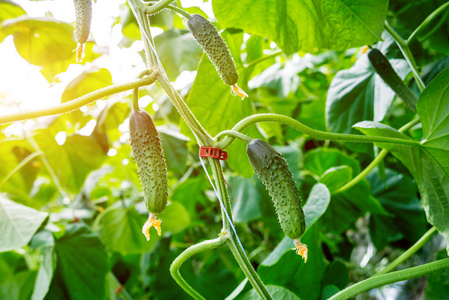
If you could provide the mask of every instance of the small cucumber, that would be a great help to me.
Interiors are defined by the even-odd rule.
[[[369,50],[368,57],[372,66],[376,72],[383,80],[404,102],[408,106],[410,110],[416,113],[416,106],[418,99],[414,93],[406,86],[402,80],[395,71],[386,57],[377,49],[374,48]]]
[[[74,2],[76,19],[75,26],[75,36],[78,43],[76,58],[76,62],[81,62],[84,56],[84,44],[87,40],[90,32],[91,21],[92,15],[92,0],[73,0]]]
[[[144,194],[145,202],[147,209],[150,214],[149,220],[145,224],[143,228],[143,232],[149,241],[149,230],[153,225],[158,230],[158,234],[161,235],[160,224],[160,220],[156,219],[156,215],[162,212],[166,208],[168,194],[167,183],[167,173],[165,160],[158,132],[148,112],[139,110],[136,110],[131,113],[129,128],[130,128],[130,141],[134,157],[139,170],[139,174]]]
[[[238,76],[236,68],[226,44],[214,26],[206,19],[202,16],[197,14],[193,14],[187,23],[189,29],[198,43],[204,50],[211,61],[215,66],[217,71],[224,82],[232,87],[233,91],[238,95],[243,98],[247,97],[247,94],[237,86]]]
[[[250,142],[247,147],[247,154],[252,166],[271,196],[282,229],[289,238],[293,239],[298,252],[307,261],[307,247],[299,242],[299,238],[303,235],[306,227],[305,220],[305,216],[301,204],[301,199],[292,175],[285,160],[274,148],[264,141],[259,139],[255,139]]]

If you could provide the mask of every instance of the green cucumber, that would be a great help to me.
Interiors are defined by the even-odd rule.
[[[412,111],[416,113],[416,106],[418,99],[414,93],[406,86],[402,80],[395,71],[386,57],[377,49],[374,48],[369,50],[368,57],[372,66],[376,72],[383,80],[403,101],[409,108]]]
[[[206,19],[202,16],[197,14],[193,14],[187,23],[189,29],[195,39],[205,52],[216,68],[217,71],[224,82],[232,87],[233,91],[242,98],[249,96],[237,86],[238,76],[236,68],[226,44],[214,26]]]
[[[167,170],[161,143],[158,132],[148,112],[139,110],[134,110],[130,117],[129,130],[130,128],[130,142],[134,157],[138,167],[139,175],[144,193],[145,202],[147,209],[150,214],[149,220],[144,224],[143,232],[149,241],[149,230],[151,226],[155,226],[160,236],[160,220],[156,220],[156,215],[162,212],[165,208],[167,204],[168,191],[167,186]]]
[[[89,36],[91,23],[92,13],[92,0],[73,0],[74,2],[76,19],[75,24],[75,38],[78,43],[77,52],[77,62],[80,62],[84,56],[84,44],[87,40]]]
[[[302,208],[300,196],[292,175],[285,160],[274,148],[264,141],[259,139],[255,139],[250,142],[247,147],[247,155],[256,173],[268,191],[271,197],[276,210],[281,227],[286,236],[294,240],[299,254],[307,260],[307,247],[303,244],[299,243],[299,238],[304,234],[306,227],[305,220],[305,216]]]

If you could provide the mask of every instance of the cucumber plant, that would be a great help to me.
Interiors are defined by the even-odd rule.
[[[0,279],[0,298],[8,291],[27,292],[34,284],[48,283],[24,298],[40,299],[56,297],[62,293],[68,298],[141,298],[169,299],[180,297],[168,272],[180,287],[193,298],[255,298],[348,299],[374,288],[427,275],[438,270],[448,272],[449,258],[437,259],[425,257],[434,243],[427,243],[437,231],[449,241],[448,136],[449,70],[439,71],[445,60],[437,61],[435,53],[449,53],[440,34],[445,34],[449,2],[437,8],[405,39],[386,21],[388,0],[321,7],[299,3],[294,9],[269,2],[213,0],[213,9],[221,28],[230,28],[222,34],[231,47],[232,55],[217,28],[205,17],[187,11],[167,0],[153,1],[127,0],[137,22],[123,31],[137,28],[142,38],[147,70],[130,82],[104,87],[53,107],[1,115],[0,124],[70,112],[102,98],[133,90],[131,116],[126,103],[108,105],[99,116],[92,134],[50,138],[41,131],[25,134],[19,145],[10,146],[15,140],[5,136],[0,140],[4,169],[0,170],[0,225],[6,232],[0,239],[0,252],[13,244],[12,252],[0,256],[0,268],[12,278]],[[395,102],[383,123],[372,122],[372,102],[380,104],[385,98],[365,102],[363,111],[354,106],[326,113],[350,113],[352,120],[363,116],[364,122],[344,124],[362,131],[363,135],[323,131],[305,125],[327,127],[323,123],[325,88],[332,79],[339,88],[335,98],[347,93],[349,98],[368,99],[378,87],[374,79],[363,87],[364,77],[374,76],[368,62],[381,78],[408,107]],[[201,65],[186,102],[165,74],[164,52],[190,54],[185,48],[172,46],[174,36],[184,41],[190,37],[189,31],[215,67],[221,79]],[[38,42],[41,32],[33,32],[43,20],[22,16],[11,1],[2,1],[9,14],[18,19],[2,21],[1,33],[12,35],[18,51],[25,59],[32,48],[21,48],[27,41]],[[74,0],[76,15],[77,62],[82,60],[84,47],[89,35],[92,11],[92,0]],[[400,52],[378,43],[383,29],[393,38],[410,69],[416,86],[412,92],[410,76],[403,81],[383,52],[390,58]],[[122,139],[126,134],[129,125],[129,140],[143,191],[148,220],[143,219],[139,194],[133,187],[125,189],[136,171],[128,163],[129,151]],[[176,13],[186,19],[186,29],[176,18],[156,40],[150,27],[161,20],[154,14]],[[138,89],[157,82],[168,99],[151,89],[148,93],[157,102],[143,110],[139,108]],[[83,124],[93,125],[91,114],[76,124],[66,115],[49,126],[49,132],[59,132],[66,123],[71,134]],[[39,212],[2,198],[11,196],[26,204],[29,199],[55,198]],[[423,247],[427,248],[422,257],[424,265],[392,272]],[[165,157],[156,125],[165,122],[171,132]],[[380,251],[382,243],[394,247],[412,246],[393,261],[388,250]],[[173,106],[191,131],[190,144],[177,132],[179,119]],[[245,163],[254,169],[272,200],[277,216],[264,206],[268,197],[251,170],[245,170]],[[232,56],[246,62],[240,71],[240,85],[251,86],[250,97],[237,86],[239,75]],[[383,149],[376,156],[358,149],[353,143],[367,143]],[[220,247],[229,248],[230,254],[221,250],[198,257],[185,270],[180,267],[193,256]],[[66,62],[65,58],[42,67],[42,73],[48,76]],[[371,45],[368,55],[358,50],[321,53],[319,49],[344,49]],[[389,16],[395,24],[410,7],[398,10],[392,5]],[[226,155],[197,157],[197,145]],[[362,249],[377,249],[376,257],[364,252],[363,262],[353,259]],[[411,42],[420,41],[426,54],[412,53]],[[220,287],[212,289],[199,283],[209,282],[220,277]],[[115,168],[121,177],[107,173],[110,168],[100,169],[104,161]],[[269,144],[288,145],[284,157]],[[83,91],[91,91],[98,78],[92,77]],[[113,130],[121,136],[110,144],[107,136]],[[353,73],[343,70],[335,77],[337,69],[345,69],[356,60]],[[341,88],[342,79],[356,82],[349,88]],[[291,239],[303,261],[290,251]],[[426,296],[436,298],[437,289],[428,288]],[[9,212],[23,211],[22,218],[11,218]],[[243,101],[236,101],[228,92],[229,86]],[[249,165],[242,147],[236,139],[245,141]],[[360,266],[364,264],[370,266],[360,279]],[[297,164],[288,166],[285,157],[297,159]],[[150,238],[150,227],[155,227],[159,235]],[[69,164],[73,174],[68,173],[59,164]],[[394,226],[394,216],[407,225]],[[160,215],[167,214],[162,233]],[[97,153],[102,152],[102,161],[94,163]],[[304,178],[299,191],[295,178]],[[431,67],[421,69],[426,61],[433,61]],[[368,226],[372,233],[368,242],[365,238]],[[221,211],[222,225],[218,224],[217,211]],[[20,164],[5,164],[3,157]],[[438,280],[430,274],[428,284]],[[238,263],[233,264],[227,255],[232,255]],[[317,56],[302,51],[319,51]],[[129,284],[130,280],[141,280],[135,285]],[[308,196],[303,203],[299,194]],[[129,123],[121,123],[129,115]],[[48,191],[57,188],[54,196]],[[360,71],[362,63],[368,70]],[[437,73],[430,83],[426,80]]]

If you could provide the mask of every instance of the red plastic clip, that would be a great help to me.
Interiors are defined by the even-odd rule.
[[[225,160],[229,157],[228,156],[227,152],[217,148],[211,147],[202,147],[204,146],[200,147],[200,157],[210,157],[215,158],[221,160]]]

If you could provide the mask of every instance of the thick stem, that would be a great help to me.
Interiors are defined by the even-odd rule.
[[[405,261],[409,258],[421,248],[426,244],[433,235],[433,234],[437,232],[436,227],[433,227],[427,231],[415,244],[397,258],[381,271],[374,275],[373,277],[382,275],[387,273],[393,270],[399,265]]]
[[[351,286],[339,292],[330,298],[329,300],[345,300],[353,297],[361,293],[369,290],[375,288],[396,282],[402,281],[423,276],[442,269],[449,268],[449,258],[440,260],[419,266],[374,277],[365,280]]]
[[[258,275],[247,258],[246,255],[236,242],[236,238],[231,233],[231,238],[227,240],[227,244],[237,261],[240,267],[262,300],[263,299],[273,299]]]
[[[149,15],[155,14],[157,13],[166,7],[175,0],[161,0],[156,3],[150,6],[145,8],[145,13]]]
[[[211,240],[207,240],[200,243],[194,245],[188,248],[177,257],[173,262],[170,268],[170,272],[172,276],[181,288],[185,291],[191,296],[196,299],[206,299],[189,285],[180,274],[179,270],[183,263],[192,256],[199,253],[217,248],[221,246],[226,242],[228,234],[222,234],[219,238]]]
[[[395,138],[378,136],[368,136],[352,134],[334,133],[326,132],[313,129],[294,119],[286,116],[275,114],[257,114],[247,117],[236,124],[232,130],[240,132],[247,127],[252,124],[260,122],[278,122],[290,126],[295,129],[314,138],[324,140],[328,140],[350,142],[377,143],[385,143],[409,146],[421,147],[421,143],[417,141],[404,139]],[[224,149],[230,145],[234,139],[233,137],[226,137],[215,145],[217,148]],[[215,140],[220,140],[225,134],[219,133],[215,138]]]
[[[12,122],[47,116],[65,113],[79,108],[90,103],[105,97],[108,96],[135,88],[151,84],[155,81],[156,74],[154,72],[149,77],[145,77],[141,79],[137,79],[127,83],[115,85],[100,89],[70,101],[54,106],[46,108],[21,112],[3,116],[0,116],[0,124],[10,123]]]

